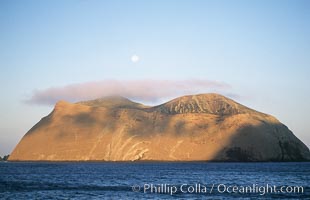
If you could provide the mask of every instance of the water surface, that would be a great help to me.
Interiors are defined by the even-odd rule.
[[[295,199],[310,198],[310,163],[305,162],[297,163],[215,163],[193,162],[188,163],[146,162],[100,162],[96,163],[70,162],[0,162],[0,199],[229,199],[236,198],[251,199],[255,198],[270,199],[284,198],[291,199]],[[266,192],[268,186],[275,186],[279,190],[281,186],[289,191],[284,193],[279,191],[275,192],[271,191]],[[303,191],[295,192],[290,192],[294,186],[302,186]],[[254,192],[242,192],[242,188],[251,187],[255,189]],[[232,192],[233,187],[237,188],[238,192]]]

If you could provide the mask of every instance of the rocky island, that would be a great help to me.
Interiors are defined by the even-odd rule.
[[[70,103],[63,101],[59,101],[52,112],[41,120],[26,133],[9,157],[9,161],[136,161],[141,160],[152,161],[306,161],[310,160],[310,153],[308,147],[304,144],[284,125],[274,117],[251,109],[221,95],[213,94],[192,95],[180,97],[163,104],[151,107],[136,103],[122,97],[111,97],[75,103]]]

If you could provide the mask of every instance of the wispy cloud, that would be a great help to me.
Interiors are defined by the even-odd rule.
[[[138,100],[151,103],[156,103],[164,99],[176,97],[181,95],[211,92],[218,92],[223,93],[232,87],[229,84],[217,81],[203,80],[198,80],[194,79],[192,80],[129,80],[125,81],[111,80],[106,80],[94,82],[88,82],[76,84],[72,84],[60,87],[53,87],[34,91],[29,99],[25,100],[26,103],[33,104],[54,105],[57,101],[62,100],[73,102],[99,98],[114,95],[118,95],[126,97],[133,100]]]

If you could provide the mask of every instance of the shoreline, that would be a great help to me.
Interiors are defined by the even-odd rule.
[[[0,162],[17,163],[305,163],[310,162],[310,160],[292,161],[279,161],[275,160],[269,161],[207,161],[203,160],[183,161],[177,161],[149,160],[129,161],[114,161],[94,160],[9,160],[7,161],[0,161]]]

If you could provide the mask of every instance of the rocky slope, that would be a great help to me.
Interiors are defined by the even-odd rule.
[[[67,102],[61,101],[57,103],[52,113],[42,119],[33,127],[29,130],[16,147],[8,160],[20,160],[37,161],[41,160],[52,161],[85,161],[89,160],[108,161],[125,161],[148,160],[175,161],[192,161],[196,160],[205,161],[299,161],[310,160],[310,153],[308,148],[285,126],[272,116],[255,111],[221,95],[215,94],[203,94],[199,95],[184,96],[154,107],[145,106],[121,97],[111,97],[72,104]]]

